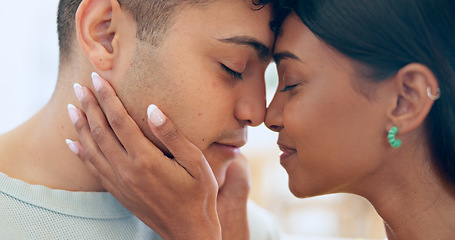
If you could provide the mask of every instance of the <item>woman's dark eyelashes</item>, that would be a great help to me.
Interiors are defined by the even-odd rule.
[[[298,84],[286,86],[281,90],[279,91],[281,92],[285,92],[290,90],[296,87],[297,86],[299,85]]]
[[[223,64],[221,64],[222,68],[234,79],[238,79],[243,80],[243,78],[242,73],[241,73],[234,71]]]

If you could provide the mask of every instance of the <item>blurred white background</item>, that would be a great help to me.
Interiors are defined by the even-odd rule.
[[[0,15],[0,102],[0,134],[12,129],[17,126],[37,112],[50,98],[56,82],[58,65],[58,43],[56,29],[56,15],[58,0],[47,0],[43,1],[29,0],[21,0],[13,1],[1,0]],[[279,164],[279,151],[276,145],[277,134],[269,131],[262,124],[259,128],[250,129],[250,141],[244,149],[245,154],[251,162],[252,182],[251,198],[277,216],[282,230],[298,239],[308,239],[312,237],[333,237],[366,238],[379,239],[384,237],[381,222],[367,201],[361,198],[344,194],[332,195],[302,200],[294,198],[287,187],[287,174]],[[275,66],[271,65],[267,72],[268,100],[271,100],[277,84]]]
[[[39,110],[49,99],[53,91],[56,82],[58,63],[58,42],[56,30],[56,12],[58,1],[54,0],[39,1],[27,0],[9,1],[1,0],[0,17],[0,109],[0,134],[18,125]]]

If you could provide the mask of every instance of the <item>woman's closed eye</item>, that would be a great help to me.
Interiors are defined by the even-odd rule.
[[[281,88],[280,92],[286,92],[290,90],[291,90],[297,86],[299,85],[297,84],[293,84],[295,85],[291,85],[285,86],[282,90]]]

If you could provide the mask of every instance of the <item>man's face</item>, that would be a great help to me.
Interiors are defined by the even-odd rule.
[[[150,43],[145,42],[131,43],[136,44],[136,53],[126,76],[114,86],[129,113],[133,117],[147,137],[166,152],[165,148],[159,143],[148,128],[146,110],[150,104],[155,104],[169,117],[173,120],[188,139],[201,149],[209,162],[220,185],[224,182],[226,169],[234,157],[238,154],[238,150],[247,140],[247,126],[260,124],[264,119],[266,99],[265,94],[264,72],[269,62],[269,50],[273,46],[274,36],[270,29],[271,11],[269,6],[259,10],[253,5],[251,0],[236,0],[232,1],[216,1],[201,7],[188,7],[179,12],[164,39],[158,48],[152,47]]]

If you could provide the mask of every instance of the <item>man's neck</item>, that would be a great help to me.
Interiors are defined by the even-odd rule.
[[[78,136],[68,115],[67,106],[70,102],[76,106],[81,106],[75,96],[72,88],[72,84],[68,84],[59,86],[58,90],[47,105],[29,120],[10,132],[0,136],[0,171],[13,178],[19,179],[31,184],[42,185],[50,188],[74,191],[105,191],[92,176],[82,161],[80,161],[76,155],[71,152],[65,142],[65,139],[77,140]]]

